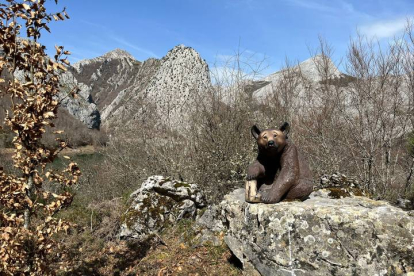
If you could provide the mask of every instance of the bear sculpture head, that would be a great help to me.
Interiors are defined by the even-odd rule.
[[[258,145],[259,152],[265,152],[270,154],[274,153],[278,153],[282,151],[287,142],[288,137],[287,136],[290,128],[289,124],[286,122],[281,125],[279,129],[266,129],[262,131],[255,125],[251,128],[251,132],[253,136],[256,140]]]

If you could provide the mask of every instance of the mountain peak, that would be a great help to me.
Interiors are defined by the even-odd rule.
[[[179,44],[177,45],[170,50],[171,51],[183,50],[188,49],[192,49],[192,50],[194,49],[190,47],[183,44]]]
[[[102,57],[107,58],[126,58],[135,59],[131,54],[124,50],[119,48],[117,48],[113,50],[104,54]]]
[[[87,59],[81,60],[73,64],[72,67],[78,72],[76,73],[81,73],[82,71],[82,67],[92,64],[99,63],[105,60],[118,59],[123,59],[125,58],[131,60],[135,60],[135,59],[131,54],[126,51],[122,49],[117,48],[113,50],[108,52],[101,56],[90,59]]]
[[[302,72],[304,76],[305,76],[311,80],[317,81],[321,81],[321,76],[319,71],[324,67],[327,66],[329,69],[330,78],[340,77],[342,75],[341,73],[335,65],[330,58],[322,55],[317,55],[315,56],[310,58],[300,63],[298,66]]]
[[[207,62],[206,61],[202,59],[200,55],[196,50],[191,47],[183,45],[184,44],[179,44],[170,50],[162,59],[163,62],[175,62],[173,63],[178,62],[178,63],[186,61],[187,62],[194,62],[199,64],[203,64]]]
[[[191,55],[195,55],[199,56],[198,52],[191,47],[187,46],[184,45],[184,44],[180,44],[176,46],[169,51],[166,56],[167,57],[175,55],[180,55],[184,54],[185,55],[189,54]]]

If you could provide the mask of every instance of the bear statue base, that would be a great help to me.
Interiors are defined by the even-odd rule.
[[[261,201],[260,194],[257,193],[257,180],[253,180],[249,181],[246,181],[245,188],[245,201],[249,203],[260,203]]]

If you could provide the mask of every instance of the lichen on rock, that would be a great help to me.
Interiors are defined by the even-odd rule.
[[[262,275],[401,275],[414,271],[414,259],[411,254],[414,246],[414,218],[407,212],[384,201],[376,201],[365,197],[353,196],[337,199],[329,198],[329,191],[322,191],[314,192],[309,199],[303,202],[283,202],[271,205],[246,203],[244,199],[244,189],[239,189],[224,197],[224,201],[220,205],[222,212],[222,218],[227,229],[225,241],[237,258],[247,267],[252,265]]]
[[[200,209],[206,206],[205,198],[203,194],[198,188],[196,184],[192,184],[171,180],[162,176],[151,176],[144,182],[138,190],[131,194],[129,207],[121,218],[121,226],[119,234],[120,238],[125,239],[143,239],[149,235],[159,231],[171,224],[185,218],[195,218]]]

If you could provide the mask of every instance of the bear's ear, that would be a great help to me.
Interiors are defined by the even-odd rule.
[[[286,122],[285,121],[279,129],[280,131],[284,132],[284,133],[287,137],[287,133],[288,134],[290,130],[290,126],[289,123]]]
[[[257,140],[259,135],[260,135],[261,131],[259,129],[256,125],[253,125],[251,129],[251,132],[254,138]]]

